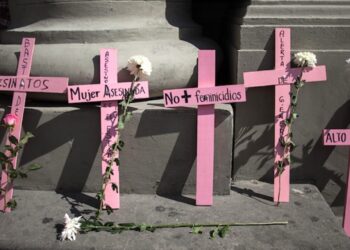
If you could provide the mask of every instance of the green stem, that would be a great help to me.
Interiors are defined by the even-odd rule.
[[[113,144],[112,149],[112,155],[109,162],[105,172],[102,187],[101,189],[102,193],[102,197],[100,201],[99,207],[97,211],[94,219],[97,220],[100,218],[101,212],[103,209],[103,207],[105,199],[105,193],[107,186],[109,183],[111,177],[112,167],[113,164],[116,158],[115,156],[117,151],[117,148],[120,143],[120,132],[117,126],[116,131],[116,136],[117,138],[116,143]],[[120,118],[124,123],[127,114],[127,110],[133,98],[134,92],[133,88],[134,84],[134,83],[137,79],[136,75],[134,79],[132,82],[130,89],[131,94],[129,93],[126,97],[126,103],[123,107],[122,105],[123,110],[122,114]]]
[[[287,225],[289,221],[275,221],[273,222],[237,222],[225,223],[221,224],[215,223],[202,224],[190,223],[169,224],[151,225],[146,225],[147,228],[157,229],[176,228],[184,228],[205,227],[212,227],[227,226],[231,227],[236,226],[259,226],[280,225]],[[95,229],[106,230],[115,229],[132,230],[136,230],[140,228],[140,225],[127,226],[119,225],[106,226],[100,225],[94,225],[90,224],[81,228],[82,230],[87,229]]]
[[[287,134],[285,138],[285,143],[283,150],[283,155],[281,160],[283,164],[283,169],[278,169],[279,186],[278,195],[276,206],[279,206],[280,202],[281,184],[281,176],[285,168],[284,163],[290,153],[289,147],[290,147],[288,143],[286,143],[290,139],[291,141],[292,137],[290,135],[292,132],[292,126],[294,122],[294,119],[292,119],[293,114],[296,110],[296,105],[291,105],[291,108],[289,113],[289,117],[286,117],[287,120],[288,118],[290,122],[288,124],[286,123],[285,122],[286,126],[284,130],[284,132],[287,127]],[[305,67],[305,65],[302,65],[301,70],[300,76],[298,81],[302,81],[302,78]],[[296,90],[295,94],[297,101],[299,94],[300,88],[296,88]],[[283,134],[280,136],[283,137]]]

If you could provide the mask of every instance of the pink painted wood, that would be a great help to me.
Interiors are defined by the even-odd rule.
[[[215,87],[215,50],[200,50],[198,56],[198,88],[194,88],[171,90],[163,90],[165,107],[191,106],[198,105],[197,126],[197,139],[196,188],[196,205],[201,206],[209,206],[213,204],[213,185],[214,163],[214,140],[215,116],[214,103],[227,103],[242,102],[246,100],[245,89],[243,85],[234,85]]]
[[[131,83],[119,83],[118,85],[102,84],[77,85],[68,87],[68,102],[71,103],[100,102],[107,101],[111,101],[122,100],[125,94],[130,91]],[[135,92],[135,98],[137,99],[148,98],[149,94],[148,84],[145,80],[140,82],[135,82],[136,91]]]
[[[78,85],[73,85],[68,87],[68,99],[69,103],[101,102],[100,114],[101,126],[102,167],[102,176],[105,172],[112,157],[110,150],[111,146],[118,139],[116,129],[118,125],[118,100],[122,100],[126,92],[130,90],[132,82],[118,83],[117,74],[117,49],[100,49],[100,84]],[[112,167],[113,174],[107,186],[105,194],[105,206],[107,205],[114,209],[120,209],[119,180],[119,167],[114,161]],[[135,95],[135,99],[149,98],[149,91],[148,82],[144,81],[142,82],[135,82],[134,86],[137,87]],[[115,183],[118,187],[118,193],[112,189],[112,183]]]
[[[245,87],[241,84],[239,85],[230,85],[217,87],[207,88],[196,88],[180,89],[168,90],[164,91],[164,95],[165,107],[176,107],[192,105],[202,105],[223,103],[242,102],[246,102]]]
[[[56,93],[63,93],[66,91],[68,84],[68,78],[48,77],[30,77],[32,62],[34,52],[35,40],[34,38],[23,38],[20,52],[20,56],[17,71],[17,77],[12,77],[4,76],[0,77],[0,91],[15,91],[13,97],[11,111],[11,113],[16,115],[18,119],[15,127],[12,133],[13,136],[20,138],[26,99],[26,92]],[[1,178],[1,188],[6,190],[5,195],[0,196],[0,211],[11,212],[10,208],[5,208],[5,196],[7,202],[12,199],[13,193],[13,185],[7,186],[8,177],[4,171],[2,171]],[[17,165],[17,157],[15,157],[12,162],[15,169]],[[8,140],[6,144],[10,144]]]
[[[118,124],[118,102],[116,101],[101,102],[100,114],[101,126],[101,136],[102,158],[102,175],[104,174],[112,156],[110,150],[112,144],[117,141],[118,137],[116,131]],[[100,49],[100,81],[102,85],[111,86],[115,85],[118,81],[117,76],[117,50],[113,49]],[[109,183],[107,185],[105,193],[105,205],[107,205],[114,209],[120,208],[119,175],[119,167],[114,161],[112,167],[113,174],[110,179]],[[118,187],[118,192],[113,191],[112,187],[112,183],[115,183]]]
[[[294,83],[301,70],[300,68],[291,68],[290,62],[291,58],[290,54],[291,50],[291,36],[289,28],[275,28],[275,69],[256,72],[246,72],[243,74],[244,80],[244,84],[247,88],[252,87],[258,87],[275,85],[275,140],[274,144],[275,148],[275,165],[281,158],[283,154],[283,149],[279,143],[280,136],[285,136],[288,132],[284,127],[283,121],[289,113],[290,109],[290,84]],[[274,201],[289,202],[290,170],[290,166],[286,166],[286,167],[280,178],[277,174],[276,166],[274,170],[275,175],[274,182]],[[310,82],[326,81],[326,70],[325,66],[318,66],[314,68],[306,68],[303,73],[303,81]]]
[[[350,146],[350,130],[348,129],[332,129],[330,130],[326,129],[323,133],[323,141],[324,145],[329,146]],[[350,237],[350,153],[349,151],[348,167],[347,178],[346,189],[346,193],[344,206],[343,223],[343,227],[345,232],[348,237]]]
[[[290,85],[285,85],[281,86],[275,86],[275,136],[274,134],[275,157],[274,164],[276,165],[278,161],[282,159],[284,152],[284,148],[280,145],[279,141],[281,136],[283,137],[287,136],[289,132],[284,125],[284,121],[290,113],[290,92],[291,88]],[[275,29],[275,69],[282,69],[284,72],[282,76],[285,76],[286,72],[290,67],[291,54],[290,33],[290,29]],[[274,202],[289,202],[290,178],[290,167],[288,164],[283,172],[279,177],[278,172],[276,167],[274,169]]]
[[[210,104],[208,105],[198,106],[197,114],[197,158],[196,181],[196,205],[203,206],[213,205],[213,185],[214,163],[214,145],[215,113],[214,104]],[[211,50],[211,51],[200,50],[198,57],[198,86],[202,88],[215,87],[215,51]]]
[[[28,92],[52,93],[65,93],[67,89],[67,79],[63,78],[51,77],[25,77],[17,76],[19,77],[7,76],[0,76],[0,91],[5,91]]]

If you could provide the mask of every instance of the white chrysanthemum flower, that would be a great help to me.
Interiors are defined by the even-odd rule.
[[[137,56],[132,56],[128,61],[127,69],[129,70],[131,75],[137,76],[140,80],[145,80],[151,75],[152,69],[152,65],[150,61],[147,57],[140,55],[135,55]]]
[[[345,61],[347,62],[345,63],[350,64],[350,58]]]
[[[77,235],[79,228],[80,230],[81,223],[79,223],[79,221],[81,218],[81,216],[76,218],[72,218],[72,219],[67,215],[69,214],[65,214],[65,227],[61,234],[61,237],[60,237],[62,241],[65,240],[69,240],[71,241],[76,240],[76,233]]]
[[[293,60],[296,65],[301,66],[316,67],[317,61],[316,55],[314,53],[308,52],[299,52],[294,55],[294,60]]]

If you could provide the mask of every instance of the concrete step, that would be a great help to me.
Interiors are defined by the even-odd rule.
[[[172,195],[186,193],[194,193],[195,187],[196,137],[197,108],[180,108],[176,109],[164,108],[162,100],[154,100],[152,101],[138,102],[131,105],[133,116],[123,133],[122,138],[126,144],[125,149],[121,152],[120,181],[121,193],[157,194]],[[101,186],[100,115],[99,107],[95,105],[65,106],[50,104],[44,107],[42,103],[32,103],[28,102],[24,116],[24,130],[32,132],[35,136],[25,148],[19,166],[25,166],[34,162],[41,163],[45,167],[39,171],[31,173],[30,178],[21,180],[16,183],[16,188],[21,189],[46,190],[55,190],[73,192],[79,191],[94,192]],[[215,159],[214,193],[219,194],[228,194],[229,192],[232,163],[233,117],[233,111],[231,105],[217,105],[215,111],[216,117],[215,124],[216,128],[215,141],[216,152]],[[4,114],[3,108],[0,115]]]
[[[152,64],[153,69],[152,74],[149,78],[150,86],[150,97],[162,97],[162,93],[163,89],[182,88],[197,85],[197,68],[198,48],[187,42],[179,40],[172,40],[142,41],[130,41],[112,42],[81,44],[83,43],[57,44],[36,44],[31,73],[32,76],[44,76],[69,77],[69,84],[87,84],[100,82],[100,73],[99,52],[101,48],[114,48],[118,50],[118,82],[130,82],[132,79],[130,72],[125,69],[128,59],[133,55],[141,54],[149,58]],[[18,61],[17,56],[21,45],[5,44],[0,44],[0,67],[1,75],[15,75]],[[217,68],[220,64],[220,51],[215,43],[207,39],[194,39],[192,42],[202,49],[217,49]],[[41,95],[35,95],[38,99],[45,100],[55,100],[66,101],[66,95]]]
[[[154,224],[173,223],[204,223],[255,222],[288,221],[288,225],[282,226],[233,227],[224,239],[209,240],[209,230],[205,229],[203,235],[194,235],[189,233],[191,229],[170,229],[158,230],[153,233],[125,232],[121,234],[112,235],[105,233],[92,233],[77,236],[77,240],[73,242],[59,242],[55,236],[64,223],[63,217],[65,213],[75,216],[82,215],[88,217],[97,204],[93,194],[61,194],[45,191],[39,191],[15,190],[15,196],[18,201],[18,208],[11,213],[5,214],[0,214],[0,249],[6,250],[53,249],[133,249],[250,249],[292,249],[345,250],[350,248],[350,241],[344,234],[342,229],[333,213],[315,186],[306,184],[292,185],[291,202],[275,207],[272,201],[272,185],[256,181],[242,181],[234,184],[230,196],[215,196],[213,207],[194,207],[192,197],[174,197],[169,199],[151,195],[121,195],[121,209],[103,219],[121,223],[129,222]]]

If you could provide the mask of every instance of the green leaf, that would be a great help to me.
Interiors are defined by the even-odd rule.
[[[8,156],[2,152],[0,152],[0,159],[3,160],[7,160],[8,158]]]
[[[278,160],[277,165],[278,174],[281,174],[284,170],[284,165],[283,161],[279,161]]]
[[[216,227],[216,228],[210,231],[210,239],[216,239],[214,238],[218,235],[219,227]]]
[[[18,172],[16,170],[10,169],[9,171],[9,175],[11,179],[16,179],[18,176]]]
[[[9,135],[9,140],[12,144],[17,145],[18,145],[18,140],[15,136],[11,135],[10,137]]]
[[[7,207],[12,209],[12,210],[16,208],[17,207],[17,203],[16,200],[12,199],[13,200],[8,201],[6,205]]]
[[[29,139],[34,137],[34,135],[32,133],[28,132],[22,137],[22,139],[20,141],[20,145],[25,145],[28,141]]]
[[[283,122],[287,125],[289,125],[291,122],[292,121],[288,118]]]
[[[124,142],[125,141],[119,140],[119,142],[117,146],[117,149],[120,151],[122,151],[122,147],[123,148],[125,144]]]
[[[121,223],[119,224],[118,225],[118,226],[123,227],[128,229],[132,229],[136,227],[136,224],[134,223]]]
[[[21,171],[18,171],[18,174],[20,178],[27,178],[28,177],[27,174]]]
[[[110,215],[112,212],[113,214],[113,209],[108,205],[106,204],[105,208],[106,207],[107,214]]]
[[[130,112],[127,112],[125,118],[125,122],[131,121],[130,120],[132,116],[132,112],[128,111]]]
[[[191,233],[194,234],[202,234],[203,232],[203,227],[199,226],[193,226],[192,229]]]
[[[291,97],[291,102],[293,106],[296,106],[297,105],[298,97],[297,96],[293,94]]]
[[[141,225],[140,223],[139,230],[141,232],[143,232],[147,230],[148,226],[147,224],[143,223]]]
[[[42,166],[40,164],[34,163],[35,164],[31,164],[28,168],[29,171],[34,171],[42,168]]]
[[[125,125],[123,120],[121,119],[119,119],[118,124],[118,129],[120,130],[124,129]]]
[[[229,231],[230,229],[228,225],[224,225],[226,226],[223,226],[218,229],[218,233],[219,237],[224,238]]]
[[[127,105],[125,100],[122,101],[118,103],[123,107],[125,107]]]
[[[114,226],[114,222],[108,221],[110,222],[107,222],[103,225],[106,227],[113,227]]]
[[[11,146],[10,145],[6,145],[4,146],[5,150],[10,152],[12,157],[16,156],[16,152],[17,153],[15,149]]]
[[[115,158],[114,161],[116,164],[116,165],[120,166],[120,162],[119,158]]]
[[[296,148],[296,144],[291,140],[289,140],[288,144],[290,152],[291,151],[292,151]]]
[[[96,193],[96,198],[100,201],[102,201],[104,197],[104,195],[102,191],[100,191]]]
[[[156,228],[152,227],[153,226],[148,226],[146,230],[153,233],[154,231],[155,233]]]
[[[118,185],[116,183],[112,183],[112,190],[116,192],[117,193],[119,193]]]

